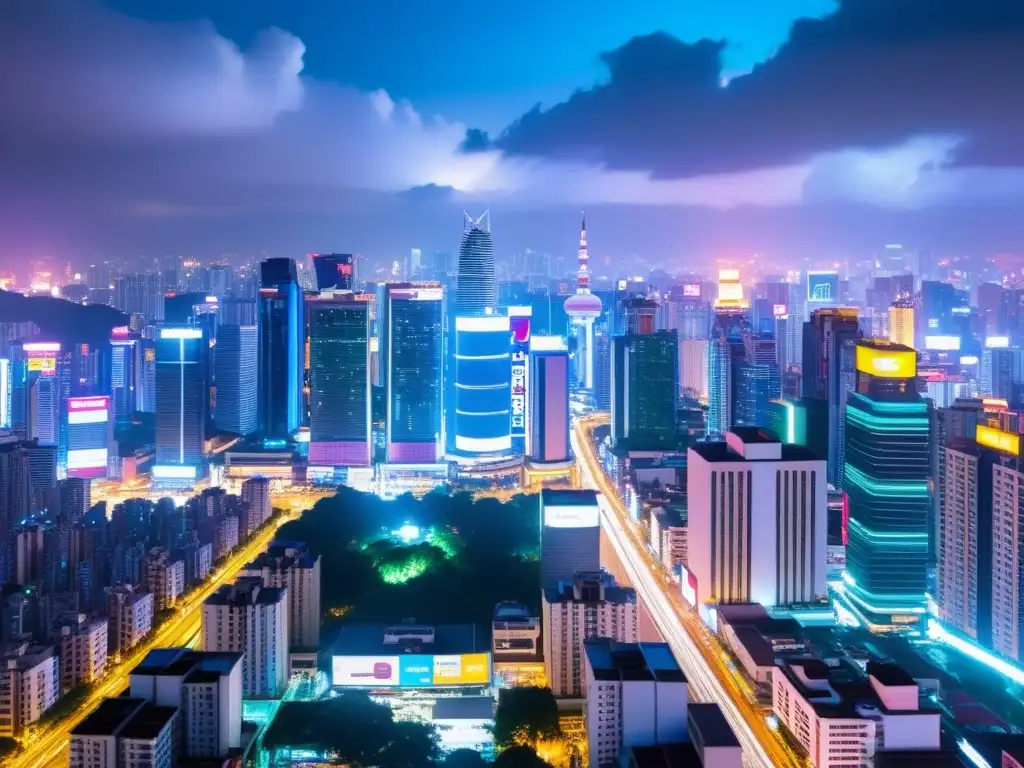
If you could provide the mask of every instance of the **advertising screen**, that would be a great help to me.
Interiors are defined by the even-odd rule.
[[[438,686],[469,684],[486,685],[490,680],[489,657],[485,652],[476,654],[450,655],[438,655],[433,657],[433,685]]]
[[[957,351],[960,349],[961,341],[960,337],[947,335],[930,335],[925,337],[925,347],[927,350],[944,351]]]
[[[773,307],[773,314],[775,318],[782,319],[788,317],[788,309],[787,305],[783,304],[774,304]]]
[[[511,436],[516,437],[525,437],[526,417],[527,375],[528,355],[521,349],[515,349],[512,354],[511,377]]]
[[[831,271],[813,272],[807,272],[807,300],[811,303],[825,303],[837,301],[838,297],[839,277],[837,272]]]
[[[688,571],[685,565],[679,564],[680,574],[680,580],[682,597],[690,606],[697,606],[697,580],[693,573]]]
[[[334,686],[383,687],[392,687],[400,685],[400,658],[396,656],[334,656],[332,660],[332,680]]]
[[[109,407],[109,397],[105,396],[95,397],[70,397],[67,402],[68,444],[67,471],[68,477],[89,478],[102,477],[106,475],[110,440]]]
[[[575,505],[554,506],[544,506],[544,526],[551,528],[562,528],[599,527],[599,506]]]
[[[683,296],[699,298],[701,295],[701,283],[688,283],[683,285]]]
[[[856,346],[856,370],[882,378],[913,378],[916,374],[916,353],[912,351],[906,351],[879,349],[863,346]]]
[[[986,348],[1005,348],[1009,347],[1010,341],[1009,337],[1005,336],[990,336],[986,338]]]
[[[433,685],[434,659],[433,655],[409,655],[400,657],[399,685],[403,687],[428,687]]]
[[[976,429],[976,440],[978,444],[996,449],[1016,456],[1020,455],[1020,435],[979,424]]]

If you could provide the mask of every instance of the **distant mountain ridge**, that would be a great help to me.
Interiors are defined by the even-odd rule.
[[[33,322],[39,327],[43,335],[66,344],[84,343],[97,344],[110,340],[111,328],[128,324],[128,315],[105,305],[83,305],[48,296],[25,296],[15,292],[0,291],[0,322]]]

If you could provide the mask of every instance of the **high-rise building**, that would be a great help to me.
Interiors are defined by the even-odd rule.
[[[258,299],[259,366],[258,371],[258,389],[259,429],[265,437],[287,439],[299,428],[303,416],[304,342],[303,295],[299,285],[295,262],[291,259],[275,258],[261,262],[261,286]]]
[[[846,584],[845,593],[853,607],[871,628],[912,627],[924,615],[931,502],[929,480],[930,464],[929,403],[917,393],[916,351],[905,346],[877,339],[858,342],[856,350],[857,383],[847,402],[844,485],[849,509]]]
[[[768,334],[755,334],[748,331],[743,334],[743,354],[741,359],[734,360],[732,401],[733,425],[760,427],[767,425],[769,403],[781,396],[781,375],[777,360],[777,343],[775,338]]]
[[[320,646],[321,586],[320,557],[310,552],[306,544],[299,542],[276,541],[262,554],[240,572],[239,576],[260,578],[265,587],[287,588],[287,596],[289,617],[288,630],[288,647],[293,650],[315,650]]]
[[[193,481],[198,475],[203,462],[205,434],[205,417],[207,405],[207,379],[204,367],[204,341],[202,331],[192,328],[161,328],[157,340],[156,415],[156,465],[153,470],[155,479]]]
[[[570,317],[571,326],[576,338],[576,369],[574,380],[585,389],[592,390],[594,386],[594,323],[601,313],[602,305],[600,298],[591,293],[590,284],[589,263],[585,217],[581,224],[578,254],[577,285],[575,294],[566,299],[564,306],[566,314]]]
[[[332,290],[353,290],[356,282],[356,258],[351,254],[313,254],[312,259],[316,280],[316,286],[319,291]]]
[[[889,339],[892,343],[900,344],[912,349],[916,349],[915,340],[915,312],[913,302],[908,299],[901,299],[894,302],[889,309]]]
[[[155,612],[160,612],[174,607],[184,594],[185,588],[185,565],[184,560],[171,556],[163,547],[154,547],[141,563],[140,573],[142,586],[153,595]]]
[[[154,602],[152,593],[141,591],[129,584],[121,584],[109,590],[108,597],[108,612],[110,625],[108,629],[108,650],[114,653],[123,653],[134,647],[152,630],[154,614]]]
[[[593,491],[575,491],[543,489],[540,494],[541,546],[541,588],[545,589],[562,581],[571,581],[575,574],[580,571],[591,572],[600,571],[600,519],[599,496]]]
[[[495,308],[495,266],[489,212],[475,219],[464,213],[464,229],[458,257],[458,283],[455,311],[456,317],[478,316],[492,313]]]
[[[613,340],[606,320],[595,325],[594,342],[594,406],[598,409],[608,411],[611,406],[611,361]]]
[[[149,325],[164,320],[164,305],[165,283],[162,275],[158,273],[137,273],[118,277],[115,282],[114,299],[114,307],[129,315],[144,315]]]
[[[94,710],[70,731],[69,768],[114,768],[118,766],[135,767],[144,762],[148,768],[171,768],[175,763],[175,736],[179,708],[170,706],[157,707],[142,699],[118,697],[102,699]]]
[[[721,437],[729,430],[733,420],[733,403],[731,394],[733,386],[732,346],[724,335],[716,333],[710,340],[707,346],[708,361],[707,372],[708,399],[709,403],[707,432],[709,437]]]
[[[30,645],[26,640],[5,648],[0,656],[0,736],[12,737],[21,733],[22,729],[39,720],[57,701],[61,694],[58,659],[53,646]]]
[[[668,449],[674,447],[676,438],[675,425],[679,392],[678,379],[678,336],[672,331],[660,331],[647,334],[629,335],[615,338],[612,354],[612,383],[613,393],[611,407],[612,437],[615,442],[626,441],[631,448],[642,450]]]
[[[705,510],[705,514],[688,515],[688,571],[696,582],[696,604],[757,602],[767,606],[812,603],[826,594],[827,486],[824,461],[801,446],[783,444],[764,430],[737,427],[727,433],[725,441],[702,443],[688,448],[687,492],[690,510]]]
[[[250,535],[272,515],[272,507],[270,485],[270,479],[263,477],[253,477],[246,480],[242,483],[241,498],[247,506],[244,531],[240,531],[246,538]]]
[[[598,637],[620,642],[634,643],[638,641],[638,608],[636,594],[632,588],[618,586],[611,575],[602,571],[579,572],[569,581],[561,581],[543,590],[543,617],[545,669],[553,694],[557,697],[580,697],[584,690],[583,669],[584,643],[587,639]]]
[[[232,585],[224,585],[204,602],[202,620],[202,648],[209,651],[230,651],[243,653],[242,678],[242,692],[248,697],[264,697],[279,698],[284,692],[288,679],[288,622],[287,588],[264,587],[259,578],[240,578]]]
[[[679,347],[679,373],[680,395],[690,397],[697,400],[707,401],[709,397],[709,371],[710,355],[708,338],[696,339],[684,338],[680,332]]]
[[[569,436],[570,420],[569,397],[570,363],[566,344],[558,337],[532,336],[529,357],[529,398],[527,436],[527,454],[531,464],[562,463],[570,460],[570,443]]]
[[[111,403],[114,419],[128,419],[135,410],[140,410],[139,405],[142,347],[139,339],[130,337],[128,326],[113,329],[111,341]]]
[[[439,284],[407,284],[385,284],[384,302],[385,328],[380,338],[387,400],[385,420],[387,461],[393,463],[436,463],[444,454],[443,423],[444,363],[443,290]]]
[[[317,466],[369,466],[372,458],[372,410],[370,351],[371,303],[354,294],[333,295],[309,300],[310,392],[310,429],[309,462]]]
[[[32,510],[33,488],[29,453],[22,442],[11,434],[0,434],[0,576],[6,584],[14,579],[16,564],[14,545],[14,528],[30,516]]]
[[[106,669],[108,654],[108,620],[102,617],[91,618],[85,614],[74,613],[61,618],[60,626],[60,653],[61,687],[65,693],[80,684],[90,684],[101,678]]]
[[[459,453],[470,454],[495,453],[510,450],[512,446],[511,429],[511,326],[508,316],[459,316],[455,317],[454,392],[454,423],[455,431],[454,448]]]
[[[216,396],[214,408],[214,423],[218,429],[246,437],[258,431],[258,386],[254,372],[258,370],[258,328],[254,325],[229,325],[221,324],[218,329],[214,358],[214,377],[216,384]]]
[[[110,449],[113,444],[113,421],[110,409],[110,398],[105,396],[67,398],[68,420],[67,432],[68,436],[66,474],[68,478],[96,479],[107,476]]]

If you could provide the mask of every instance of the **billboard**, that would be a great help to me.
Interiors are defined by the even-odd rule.
[[[807,276],[807,302],[812,303],[833,303],[838,301],[839,287],[839,277],[836,271],[808,271]]]
[[[591,528],[599,526],[599,506],[593,505],[544,505],[544,527],[553,528]]]
[[[959,336],[945,335],[930,335],[925,337],[925,346],[926,350],[943,351],[959,351],[961,344],[961,340]]]
[[[687,569],[685,565],[679,563],[680,576],[681,594],[684,600],[691,606],[696,607],[698,598],[697,589],[698,584],[695,575]]]
[[[67,401],[68,412],[67,416],[68,434],[67,473],[68,477],[87,478],[105,477],[107,471],[108,453],[111,437],[111,427],[109,417],[109,396],[95,396],[93,397],[70,397]]]
[[[56,358],[61,349],[61,344],[50,342],[29,342],[21,346],[27,358],[27,367],[28,371],[37,373],[42,376],[53,376],[56,371]]]
[[[773,304],[773,316],[777,319],[783,319],[788,318],[788,309],[787,305],[783,304]]]
[[[1008,348],[1010,345],[1010,340],[1008,336],[988,336],[984,345],[988,348]]]
[[[682,288],[682,296],[687,297],[700,298],[701,294],[701,283],[685,283]]]
[[[858,345],[856,349],[856,370],[881,378],[913,378],[916,374],[916,354],[913,350],[883,349]]]
[[[976,428],[976,441],[980,445],[992,448],[1016,456],[1020,455],[1021,435],[978,424]]]
[[[338,656],[332,657],[332,685],[339,687],[383,688],[418,688],[463,685],[488,685],[491,679],[490,656],[487,652],[472,654],[450,655],[415,654],[405,655]]]

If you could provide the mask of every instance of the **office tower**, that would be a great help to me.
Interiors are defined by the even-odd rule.
[[[371,303],[351,293],[331,297],[324,296],[309,301],[310,388],[310,429],[309,462],[317,466],[367,466],[371,463],[372,447],[370,344]]]
[[[777,361],[777,345],[774,337],[766,334],[756,334],[746,331],[743,335],[743,357],[733,361],[733,374],[732,409],[734,425],[758,427],[766,425],[769,403],[781,396],[781,377]]]
[[[33,645],[25,640],[6,647],[0,657],[0,737],[12,737],[20,734],[23,729],[38,721],[48,709],[56,703],[61,694],[59,677],[58,658],[52,646]]]
[[[258,328],[254,325],[223,325],[219,325],[214,360],[214,376],[216,383],[216,399],[214,409],[214,423],[218,429],[238,435],[245,436],[255,433],[258,428],[258,385],[254,374],[258,369]]]
[[[612,438],[617,444],[624,440],[632,449],[645,450],[671,449],[675,446],[676,436],[675,431],[676,409],[679,394],[678,379],[678,336],[670,331],[659,331],[648,334],[615,337],[612,353]]]
[[[924,614],[931,500],[929,482],[930,458],[929,403],[917,394],[915,350],[878,339],[858,342],[856,351],[857,385],[848,398],[846,414],[846,446],[844,484],[849,508],[846,586],[845,592],[852,606],[872,629],[912,625]]]
[[[688,702],[688,684],[668,645],[663,643],[622,643],[606,638],[594,638],[586,641],[583,654],[587,693],[586,726],[591,768],[625,765],[621,757],[629,748],[688,742],[687,722],[689,709],[696,706]]]
[[[676,330],[681,340],[706,340],[710,334],[711,314],[710,303],[702,297],[702,287],[699,282],[692,281],[683,283],[678,289],[673,289],[665,305],[668,311],[665,325],[667,329]]]
[[[709,403],[707,432],[709,437],[720,437],[727,432],[733,421],[733,403],[732,396],[733,382],[732,347],[728,339],[720,333],[715,333],[708,344],[708,399]]]
[[[827,484],[825,478],[825,462],[801,446],[783,444],[764,430],[737,427],[727,433],[725,441],[698,444],[688,449],[687,491],[690,510],[707,510],[706,514],[688,516],[688,569],[696,581],[697,605],[708,603],[756,602],[769,606],[814,602],[826,594]]]
[[[577,572],[571,580],[558,582],[542,590],[545,671],[555,697],[580,697],[584,688],[583,669],[584,641],[594,637],[608,638],[614,641],[632,643],[638,640],[637,598],[634,589],[618,586],[611,575],[603,571]]]
[[[0,576],[4,583],[11,581],[15,574],[15,566],[14,533],[15,527],[30,516],[32,510],[33,488],[29,455],[23,444],[13,436],[0,434]]]
[[[244,534],[246,538],[250,535],[269,518],[273,511],[272,506],[270,487],[270,479],[263,477],[253,477],[246,480],[242,483],[241,498],[247,506],[246,519]]]
[[[436,463],[444,454],[443,423],[444,363],[443,289],[437,284],[387,284],[385,288],[385,329],[380,339],[387,399],[385,422],[386,430],[387,461],[394,463]]]
[[[838,489],[842,489],[845,448],[845,407],[849,391],[853,390],[856,381],[855,346],[861,336],[856,309],[840,308],[815,309],[809,321],[803,325],[802,356],[802,399],[820,401],[827,414],[826,422],[816,425],[815,432],[823,431],[827,446],[828,482]]]
[[[962,302],[957,290],[952,283],[928,280],[922,280],[920,288],[921,303],[917,329],[917,336],[922,339],[924,335],[946,335],[955,333],[955,322],[954,309],[963,306],[969,306],[969,302]]]
[[[594,385],[594,323],[601,313],[602,305],[600,298],[590,292],[589,260],[586,233],[585,217],[581,224],[581,228],[578,252],[577,281],[575,294],[566,299],[564,306],[576,338],[576,363],[575,380],[585,390],[592,390]]]
[[[185,564],[183,560],[172,556],[162,547],[153,547],[141,563],[141,583],[146,590],[153,595],[155,611],[159,612],[176,606],[179,599],[183,597],[185,589]]]
[[[709,397],[709,359],[710,353],[709,346],[710,342],[707,338],[697,339],[685,338],[680,334],[679,343],[679,371],[680,395],[703,401],[707,401]]]
[[[495,306],[495,268],[489,211],[475,220],[464,212],[464,230],[460,247],[458,262],[458,283],[455,312],[458,317],[476,316],[493,313]]]
[[[248,697],[280,697],[284,692],[288,679],[288,622],[287,588],[264,587],[258,578],[240,578],[232,585],[223,586],[203,603],[202,640],[204,650],[243,652],[242,691]]]
[[[141,373],[139,379],[139,390],[137,394],[137,401],[138,409],[145,413],[156,413],[156,342],[144,340],[140,342],[142,359],[141,366]]]
[[[492,453],[510,450],[512,446],[511,431],[511,327],[509,318],[504,316],[466,317],[455,317],[454,393],[455,451],[468,454]]]
[[[987,282],[977,286],[977,306],[982,315],[984,322],[984,335],[990,336],[1008,335],[1010,327],[1010,302],[1011,292],[997,283]]]
[[[290,259],[274,258],[261,262],[261,286],[258,298],[258,323],[259,345],[258,391],[259,429],[264,437],[287,439],[298,429],[302,421],[304,368],[303,364],[304,338],[303,295],[298,283],[295,261]]]
[[[1015,404],[1020,401],[1021,383],[1024,379],[1024,356],[1020,349],[992,347],[982,350],[979,374],[979,394],[990,397],[1003,399]],[[990,337],[988,343],[993,342]]]
[[[594,358],[595,362],[594,385],[594,407],[600,410],[609,411],[611,407],[611,373],[612,337],[607,320],[596,324],[594,338]]]
[[[139,410],[138,398],[140,386],[142,345],[139,340],[131,338],[127,326],[112,329],[111,348],[111,392],[112,410],[114,419],[128,419],[134,411]]]
[[[180,751],[185,758],[227,757],[230,751],[239,749],[241,745],[242,703],[242,653],[195,651],[185,648],[163,648],[150,651],[140,664],[131,671],[129,693],[131,698],[144,700],[161,707],[178,707],[178,729],[180,733]]]
[[[594,572],[600,570],[600,512],[597,492],[591,491],[574,491],[543,489],[540,494],[541,548],[541,586],[543,590],[562,581],[570,581],[578,571]]]
[[[560,337],[532,336],[529,358],[529,397],[527,439],[528,457],[531,463],[537,464],[566,462],[571,459],[569,434],[570,422],[569,396],[570,364],[567,348]]]
[[[107,605],[109,618],[108,639],[108,650],[113,654],[123,653],[134,647],[152,630],[154,614],[154,602],[152,593],[140,591],[134,586],[129,584],[116,585],[108,592]]]
[[[356,283],[356,276],[355,272],[356,260],[353,254],[313,254],[312,259],[315,274],[317,290],[353,290]]]
[[[160,328],[157,342],[156,411],[156,465],[153,470],[155,478],[180,479],[190,481],[196,478],[203,463],[207,398],[206,372],[204,368],[204,340],[201,330],[190,328]]]
[[[915,314],[913,302],[909,299],[902,299],[894,302],[889,309],[889,342],[902,345],[912,349],[916,349],[915,338]]]
[[[143,315],[150,325],[164,320],[164,301],[165,287],[163,277],[160,273],[125,274],[115,280],[114,307],[129,315]]]
[[[309,551],[308,546],[301,542],[274,541],[267,550],[240,572],[239,576],[260,578],[265,587],[286,588],[289,618],[288,629],[288,647],[293,650],[317,650],[320,643],[321,587],[320,558]]]
[[[90,684],[101,678],[106,669],[108,653],[108,620],[103,617],[90,618],[87,614],[75,613],[63,616],[59,626],[60,641],[61,688],[64,693],[80,684]]]
[[[110,450],[113,443],[113,422],[110,410],[110,398],[106,396],[93,396],[89,397],[70,397],[67,401],[68,438],[66,472],[68,478],[96,479],[106,477]]]

